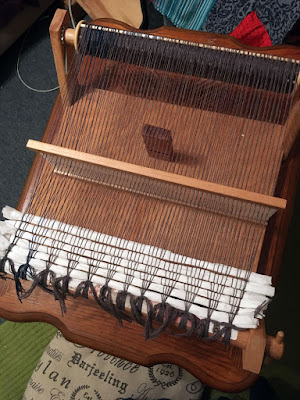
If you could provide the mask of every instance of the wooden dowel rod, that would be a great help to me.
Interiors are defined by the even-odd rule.
[[[64,36],[64,40],[67,45],[74,46],[75,40],[75,29],[69,28],[67,29],[66,30]]]
[[[190,188],[209,193],[229,198],[272,208],[277,209],[284,209],[286,206],[286,200],[241,189],[229,187],[224,185],[208,182],[163,171],[124,162],[86,153],[32,140],[28,140],[27,148],[39,152],[51,155],[65,158],[92,165],[99,166],[132,174],[168,183]]]
[[[264,55],[268,56],[273,59],[284,60],[295,60],[296,62],[300,61],[300,51],[298,46],[271,46],[263,48],[248,46],[229,35],[221,35],[213,33],[197,31],[192,31],[175,27],[161,27],[151,30],[145,30],[137,29],[123,22],[107,18],[100,18],[88,23],[85,21],[80,21],[76,28],[83,23],[87,25],[98,26],[126,31],[137,32],[148,35],[194,43],[198,43],[209,46],[215,49],[218,48],[222,50],[231,49],[237,50],[239,53],[249,55],[260,57]],[[68,43],[72,44],[74,39],[73,37],[73,33],[68,32]]]
[[[70,46],[74,46],[75,50],[77,51],[78,48],[79,32],[81,25],[82,24],[86,22],[83,20],[82,20],[77,24],[75,29],[70,28],[66,29],[65,33],[64,34],[64,40],[66,44]]]

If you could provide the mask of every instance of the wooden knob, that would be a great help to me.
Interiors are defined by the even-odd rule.
[[[267,363],[271,359],[279,360],[282,358],[284,351],[284,332],[282,331],[278,331],[275,337],[271,336],[267,336],[266,345],[265,355],[267,356]]]
[[[65,30],[64,37],[65,43],[69,45],[73,45],[75,49],[76,53],[78,49],[79,32],[81,25],[82,24],[87,22],[83,20],[82,20],[77,24],[75,29],[69,28]]]
[[[284,332],[282,331],[278,331],[275,338],[277,344],[282,344],[284,340]]]

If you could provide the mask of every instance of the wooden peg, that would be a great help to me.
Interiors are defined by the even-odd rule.
[[[272,360],[279,360],[282,358],[284,351],[284,332],[282,331],[278,331],[275,337],[271,336],[267,336],[266,350],[265,354],[266,354],[265,360],[265,364],[269,364]]]

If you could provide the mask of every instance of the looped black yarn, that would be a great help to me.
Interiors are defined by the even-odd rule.
[[[17,276],[22,279],[27,280],[27,276],[29,275],[32,279],[33,277],[33,272],[32,268],[28,262],[25,262],[27,263],[21,265],[18,270],[17,272]]]
[[[14,246],[14,245],[12,242],[8,247],[6,252],[4,256],[0,261],[0,273],[6,274],[5,270],[5,266],[6,262],[8,262],[11,270],[12,270],[12,264],[14,269],[14,264],[12,259],[8,257],[8,255]]]
[[[65,303],[66,297],[69,291],[68,289],[70,278],[69,274],[65,276],[61,277],[55,277],[52,281],[53,292],[56,300],[60,301],[59,302],[62,314],[63,316],[66,312],[66,307]]]
[[[36,280],[39,286],[43,288],[47,288],[48,284],[48,279],[52,282],[55,277],[55,275],[53,271],[52,271],[48,268],[46,268],[46,269],[42,271],[36,276]]]
[[[121,311],[124,311],[125,309],[126,300],[129,294],[126,290],[122,290],[124,291],[119,291],[117,294],[116,300],[116,304],[117,308]]]
[[[8,255],[14,246],[14,243],[11,243],[8,247],[5,255],[0,262],[0,272],[5,274],[5,264],[7,263],[9,264],[9,268],[14,277],[15,285],[17,296],[20,302],[21,302],[21,297],[24,290],[17,273],[14,263],[12,259],[8,257]]]
[[[12,259],[7,257],[6,255],[5,258],[4,256],[0,262],[0,272],[6,274],[5,269],[5,264],[8,263],[9,265],[9,267],[12,273],[13,273],[14,269],[14,263]]]
[[[99,304],[101,308],[118,319],[120,325],[122,326],[122,319],[120,315],[120,313],[114,303],[112,297],[112,290],[108,285],[108,283],[107,283],[101,287],[99,297]]]
[[[128,296],[131,298],[132,295],[125,290],[121,291],[120,290],[117,294],[116,301],[116,308],[118,312],[119,317],[123,320],[125,320],[128,322],[132,322],[132,318],[128,315],[124,313],[126,301]]]
[[[155,320],[160,323],[163,323],[165,318],[166,308],[169,305],[164,301],[162,301],[162,302],[155,305],[154,308],[154,312]]]
[[[53,293],[53,291],[47,287],[48,276],[53,274],[53,272],[48,269],[46,269],[42,271],[35,275],[33,273],[33,282],[29,290],[24,293],[20,296],[20,299],[24,299],[29,297],[38,285],[41,289],[42,289],[48,293]]]
[[[183,331],[183,333],[171,332],[175,336],[190,336],[196,330],[197,326],[197,318],[187,310],[176,310],[173,316],[173,320],[174,322],[179,318],[180,318],[179,325],[178,324],[179,329]],[[188,322],[190,322],[190,326],[188,326]]]
[[[222,329],[224,329],[224,335],[222,341],[222,342],[226,345],[230,344],[230,340],[232,331],[232,327],[230,326],[226,326]]]
[[[232,331],[233,325],[229,323],[225,323],[222,328],[219,327],[219,329],[213,333],[210,337],[206,337],[205,340],[208,341],[212,341],[220,339],[223,336],[222,343],[226,345],[229,344],[230,344],[231,333]],[[220,324],[215,324],[215,326],[220,326],[218,325]]]
[[[106,284],[102,286],[100,290],[99,299],[100,305],[104,310],[110,312],[113,307],[114,304],[113,303],[111,293],[111,288],[107,285],[109,284]]]
[[[209,330],[209,326],[210,320],[209,318],[205,318],[205,319],[198,320],[198,323],[195,330],[196,334],[199,338],[207,338],[208,336]]]
[[[91,293],[98,304],[99,304],[97,294],[95,288],[93,284],[90,280],[88,280],[81,282],[77,287],[74,296],[74,298],[81,296],[87,299],[88,297],[89,291],[90,289]]]
[[[149,338],[151,339],[155,338],[169,326],[173,320],[174,312],[175,312],[174,308],[164,301],[160,303],[155,305],[153,309],[153,319],[160,323],[160,324],[159,328],[155,329],[152,325],[152,329],[149,334]]]
[[[153,330],[153,326],[152,324],[154,315],[153,312],[153,307],[152,303],[146,296],[142,295],[135,298],[132,297],[130,300],[131,310],[133,318],[136,322],[145,328],[145,336],[146,340],[150,338],[150,335]],[[146,319],[143,318],[142,312],[142,308],[144,303],[146,304],[147,311],[146,315]]]
[[[26,263],[21,265],[18,270],[17,272],[17,276],[22,279],[27,280],[27,275],[28,273],[30,277],[33,278],[33,270],[29,263],[32,257],[32,251],[30,250],[27,257]]]
[[[20,302],[22,303],[21,298],[21,296],[24,291],[24,289],[20,281],[16,271],[15,268],[13,261],[10,258],[9,262],[11,271],[14,277],[16,293],[17,293],[17,296]]]
[[[143,303],[141,300],[141,296],[136,298],[135,297],[131,297],[130,299],[130,303],[131,311],[133,318],[137,323],[143,326],[145,325],[145,320],[143,319],[142,312],[142,307]]]

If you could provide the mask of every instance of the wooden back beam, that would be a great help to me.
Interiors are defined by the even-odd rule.
[[[98,19],[93,21],[92,20],[92,25],[100,25],[104,27],[133,31],[161,37],[164,37],[177,40],[185,40],[190,42],[199,43],[215,47],[216,48],[228,48],[255,54],[259,55],[264,54],[276,57],[288,58],[298,60],[300,60],[300,48],[296,46],[290,46],[282,45],[258,48],[256,47],[246,45],[229,35],[224,35],[211,33],[164,26],[153,30],[142,30],[136,29],[122,22],[116,21],[112,19]],[[75,36],[79,33],[70,28],[65,31],[65,41],[67,45],[73,45],[76,40]]]

